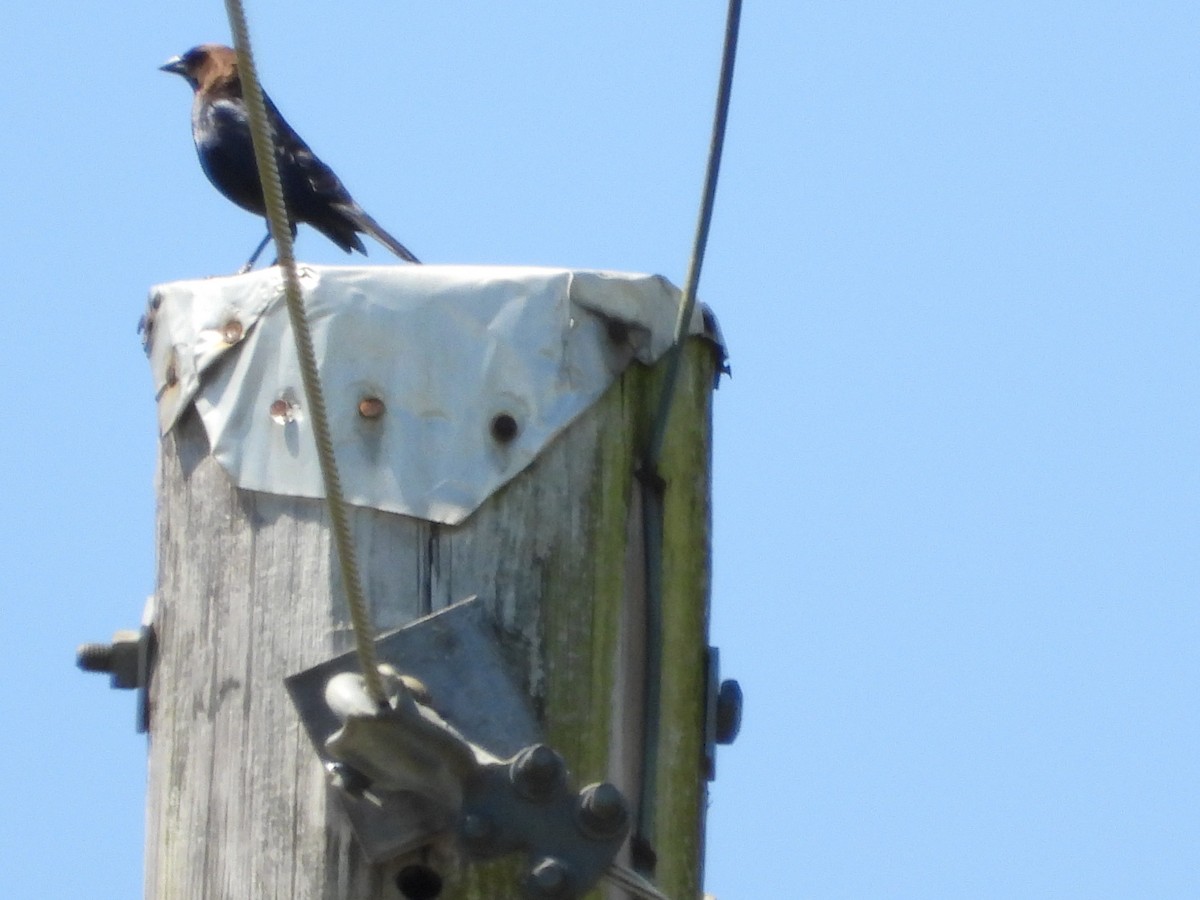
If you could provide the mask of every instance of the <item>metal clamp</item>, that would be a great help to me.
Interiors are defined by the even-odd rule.
[[[339,794],[367,858],[386,864],[451,837],[460,853],[476,860],[522,851],[530,860],[521,878],[523,892],[532,899],[569,900],[582,896],[604,876],[613,877],[613,861],[629,830],[629,811],[618,788],[604,782],[573,790],[562,756],[538,740],[536,723],[525,696],[508,676],[489,615],[477,598],[471,598],[378,639],[376,647],[389,703],[379,708],[366,693],[354,654],[347,654],[286,679],[288,690]],[[442,877],[428,867],[402,868],[396,883],[405,896],[437,897]]]

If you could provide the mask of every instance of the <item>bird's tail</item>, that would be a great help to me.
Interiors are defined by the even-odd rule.
[[[351,220],[358,230],[370,235],[400,258],[411,263],[420,263],[419,259],[402,244],[385,230],[368,214],[355,204],[353,208],[344,208],[344,212],[347,218]]]

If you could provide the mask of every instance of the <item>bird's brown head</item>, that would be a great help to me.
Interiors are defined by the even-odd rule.
[[[173,57],[160,67],[162,71],[181,75],[195,91],[213,92],[218,90],[240,95],[240,82],[238,76],[236,51],[228,47],[215,44],[205,44],[194,47],[182,55]]]

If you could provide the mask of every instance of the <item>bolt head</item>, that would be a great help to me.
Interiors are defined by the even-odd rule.
[[[565,765],[560,755],[547,745],[537,744],[526,748],[518,753],[510,765],[510,777],[516,791],[526,799],[536,802],[544,802],[552,798],[559,790],[565,779]]]
[[[331,784],[336,788],[353,797],[360,797],[370,786],[370,779],[356,768],[341,762],[327,762],[326,768]]]
[[[612,783],[604,782],[590,785],[580,791],[579,800],[578,821],[585,835],[595,840],[608,840],[622,834],[628,821],[628,811],[626,803],[620,791]]]
[[[535,898],[556,898],[570,896],[570,870],[561,860],[551,857],[544,857],[535,864],[525,879],[525,892],[528,897]]]
[[[743,694],[738,681],[730,679],[722,682],[719,687],[716,705],[716,721],[715,738],[717,743],[724,745],[732,744],[740,731],[743,705]]]

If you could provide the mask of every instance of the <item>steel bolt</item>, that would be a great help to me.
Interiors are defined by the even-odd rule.
[[[533,866],[526,879],[526,894],[535,898],[550,898],[563,897],[569,895],[570,870],[562,861],[551,857],[544,857]]]
[[[556,751],[544,744],[536,744],[524,749],[513,759],[510,770],[510,776],[515,788],[520,795],[531,801],[543,802],[552,798],[565,778],[565,767],[562,759]]]
[[[579,823],[585,835],[595,840],[604,840],[618,836],[625,826],[628,818],[628,813],[625,801],[620,791],[611,783],[603,782],[590,785],[582,789],[579,796]]]
[[[77,664],[80,669],[91,672],[110,673],[112,687],[119,689],[131,689],[139,687],[139,646],[141,635],[138,631],[126,630],[115,633],[111,644],[92,643],[81,645],[77,651]]]

